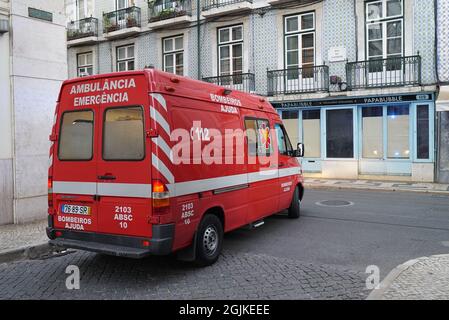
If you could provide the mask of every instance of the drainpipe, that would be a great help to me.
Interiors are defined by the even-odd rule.
[[[200,48],[201,50],[200,39],[200,25],[201,1],[199,0],[197,0],[197,79],[200,80],[201,80],[201,53]]]

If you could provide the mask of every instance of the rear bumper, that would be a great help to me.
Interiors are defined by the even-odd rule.
[[[48,239],[52,239],[48,242],[53,245],[69,248],[79,249],[107,254],[117,256],[135,258],[141,258],[150,255],[166,255],[171,253],[174,233],[174,224],[166,224],[162,225],[152,225],[152,238],[133,237],[127,236],[74,231],[62,229],[55,229],[50,227],[46,228]],[[142,241],[147,240],[151,243],[148,247],[143,246]],[[57,230],[63,234],[58,237],[54,236]]]

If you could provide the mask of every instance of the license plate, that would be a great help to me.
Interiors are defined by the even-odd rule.
[[[90,215],[91,213],[91,207],[87,206],[85,206],[64,204],[61,207],[61,212],[67,214]]]

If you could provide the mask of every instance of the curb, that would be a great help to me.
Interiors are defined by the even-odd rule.
[[[0,263],[4,263],[29,259],[36,259],[41,256],[48,254],[54,251],[48,243],[47,241],[43,243],[37,244],[29,246],[25,246],[17,248],[0,251]]]
[[[384,293],[390,288],[392,284],[402,273],[415,264],[423,260],[430,259],[428,258],[438,257],[438,255],[434,255],[429,257],[422,257],[410,260],[404,263],[399,265],[390,272],[379,285],[379,289],[373,289],[366,299],[367,300],[382,300]],[[443,254],[439,256],[444,256]]]
[[[387,191],[400,192],[421,193],[430,194],[445,195],[449,195],[449,191],[431,190],[416,190],[410,189],[388,188],[375,188],[366,186],[357,186],[327,185],[323,185],[309,184],[305,183],[305,187],[308,189],[335,189],[339,190],[343,189],[356,190],[373,191],[371,190],[380,191]]]

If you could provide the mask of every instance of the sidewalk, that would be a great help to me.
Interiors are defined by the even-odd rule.
[[[445,300],[449,299],[449,254],[444,255],[436,255],[428,257],[424,257],[412,260],[400,265],[390,272],[390,274],[380,283],[380,288],[371,292],[367,299],[370,300]]]
[[[45,228],[47,225],[47,219],[27,224],[13,225],[8,225],[0,226],[0,263],[25,258],[31,258],[37,254],[41,253],[49,249],[47,244],[48,240],[46,235]]]
[[[441,194],[445,194],[449,195],[449,184],[425,183],[401,182],[366,180],[339,180],[327,179],[305,178],[305,187],[312,189],[328,188],[335,189],[350,189],[373,190],[396,191],[415,192],[419,192]]]

